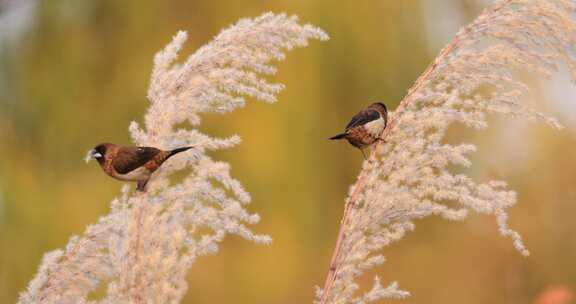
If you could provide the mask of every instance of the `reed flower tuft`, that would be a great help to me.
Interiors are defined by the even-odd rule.
[[[467,155],[476,150],[475,146],[468,143],[450,144],[443,141],[449,126],[465,126],[476,129],[487,128],[487,114],[497,114],[543,122],[554,128],[561,128],[557,121],[524,105],[520,97],[528,88],[516,74],[521,71],[548,77],[562,62],[576,81],[576,24],[574,20],[576,5],[572,0],[499,0],[458,33],[414,84],[391,117],[391,121],[383,136],[385,143],[379,143],[373,150],[369,161],[365,162],[356,183],[350,189],[337,242],[324,287],[317,292],[316,303],[366,303],[385,298],[396,298],[408,296],[408,292],[399,290],[395,282],[384,288],[378,279],[367,293],[358,294],[359,286],[354,280],[366,270],[385,262],[380,249],[400,239],[415,227],[415,220],[434,215],[450,220],[463,220],[472,211],[495,216],[500,233],[511,239],[515,248],[524,256],[530,255],[519,233],[509,228],[507,210],[517,202],[516,195],[503,181],[478,182],[465,174],[454,171],[454,167],[468,167],[472,165]]]
[[[309,39],[328,39],[323,31],[310,25],[301,25],[295,16],[267,13],[253,19],[243,19],[222,32],[182,63],[176,62],[179,52],[187,38],[186,32],[178,32],[167,46],[155,56],[148,96],[150,103],[143,126],[133,121],[129,128],[135,144],[153,146],[168,149],[184,146],[194,146],[194,148],[173,158],[156,173],[146,193],[133,193],[125,186],[120,197],[113,201],[109,213],[87,228],[83,235],[72,237],[65,248],[50,252],[45,255],[37,273],[25,292],[20,295],[20,303],[178,303],[187,290],[186,274],[198,257],[217,252],[219,243],[229,234],[235,234],[253,242],[267,244],[272,240],[269,236],[253,233],[247,226],[259,222],[259,216],[248,212],[244,206],[250,202],[250,195],[237,180],[230,176],[230,165],[207,156],[208,151],[223,149],[239,144],[241,137],[215,138],[199,131],[200,115],[206,112],[228,112],[244,105],[246,96],[274,103],[282,85],[268,82],[263,76],[275,73],[273,62],[284,59],[286,50],[306,46]],[[105,285],[106,294],[102,299],[90,301],[91,293],[100,285]],[[186,177],[176,181],[170,178],[174,173],[188,168]],[[179,127],[188,123],[190,128]]]

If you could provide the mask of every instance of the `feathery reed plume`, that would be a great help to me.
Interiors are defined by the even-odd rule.
[[[448,168],[453,165],[467,167],[472,164],[465,154],[475,151],[475,146],[470,144],[449,144],[442,142],[447,128],[455,122],[476,129],[487,127],[486,115],[494,113],[543,121],[556,128],[561,128],[555,120],[521,105],[519,97],[527,86],[512,77],[516,70],[528,70],[546,76],[555,70],[558,63],[564,63],[576,81],[576,24],[573,18],[576,6],[572,0],[499,0],[459,32],[415,83],[392,116],[389,126],[382,136],[386,143],[378,143],[363,167],[348,196],[337,242],[323,289],[318,289],[316,303],[365,303],[384,298],[402,298],[408,296],[408,292],[399,290],[395,282],[384,288],[376,277],[373,289],[363,294],[357,294],[358,286],[354,280],[366,270],[384,262],[384,257],[378,253],[384,247],[400,239],[409,231],[414,229],[414,220],[435,214],[449,220],[463,220],[470,210],[495,216],[500,233],[511,238],[516,249],[523,255],[529,254],[518,233],[507,227],[507,209],[516,203],[516,193],[507,189],[505,181],[493,181],[480,183],[463,174],[455,173]]]
[[[133,122],[130,126],[132,137],[137,145],[149,145],[167,149],[183,146],[195,146],[193,150],[176,156],[159,170],[145,194],[129,194],[127,186],[120,197],[112,202],[110,213],[88,228],[82,236],[71,238],[66,248],[47,253],[35,277],[20,297],[20,303],[86,303],[91,292],[100,284],[106,284],[106,297],[100,303],[177,303],[187,291],[186,274],[197,257],[216,252],[219,244],[227,234],[235,234],[257,243],[270,243],[270,236],[254,234],[246,225],[257,223],[260,216],[248,213],[244,206],[251,198],[238,181],[230,176],[228,163],[215,161],[206,155],[206,151],[228,148],[241,142],[238,136],[223,139],[213,138],[194,129],[176,129],[176,125],[186,122],[195,127],[200,124],[199,114],[206,112],[227,112],[244,105],[244,95],[273,103],[282,85],[268,83],[261,75],[275,73],[272,61],[284,59],[286,50],[305,46],[309,39],[327,40],[327,34],[310,25],[300,25],[296,17],[268,13],[254,19],[243,19],[221,33],[181,64],[173,63],[187,38],[186,32],[179,32],[165,48],[155,56],[148,98],[151,103],[145,118],[145,129]],[[173,173],[186,168],[192,171],[179,182],[169,181],[168,177]]]

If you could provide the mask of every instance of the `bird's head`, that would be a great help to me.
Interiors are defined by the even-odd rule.
[[[91,150],[88,153],[86,160],[88,161],[91,159],[96,159],[101,165],[104,161],[105,157],[107,151],[112,144],[107,143],[103,143],[96,146]]]
[[[368,107],[374,109],[381,113],[387,113],[387,109],[385,104],[381,102],[377,102],[373,103]]]

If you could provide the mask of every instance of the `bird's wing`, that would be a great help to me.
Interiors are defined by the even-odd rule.
[[[380,114],[378,111],[371,109],[367,109],[361,111],[353,117],[346,127],[346,131],[354,127],[361,125],[363,125],[371,121],[376,120],[380,118]]]
[[[118,151],[115,158],[112,161],[112,165],[115,171],[121,174],[126,174],[140,167],[145,164],[156,156],[161,150],[151,147],[121,147]]]

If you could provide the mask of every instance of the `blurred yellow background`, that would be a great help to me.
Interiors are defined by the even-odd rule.
[[[315,285],[322,285],[336,236],[347,188],[354,181],[362,160],[362,154],[345,143],[326,140],[343,128],[352,114],[372,101],[383,100],[393,109],[417,76],[455,32],[480,12],[486,1],[460,0],[373,0],[351,1],[306,0],[241,1],[233,0],[191,1],[92,0],[0,1],[0,303],[12,303],[33,276],[44,252],[64,246],[71,235],[78,234],[108,211],[109,202],[118,194],[122,184],[104,175],[95,163],[85,164],[82,159],[86,151],[100,141],[130,144],[127,127],[131,120],[141,120],[148,103],[145,98],[153,54],[164,46],[179,29],[188,30],[190,39],[183,54],[189,54],[241,17],[254,17],[266,11],[286,12],[325,29],[332,39],[323,43],[315,41],[308,47],[290,52],[273,80],[287,85],[274,106],[249,100],[247,107],[231,114],[206,116],[200,129],[214,135],[240,134],[244,142],[238,147],[212,155],[232,164],[232,174],[242,182],[254,199],[248,210],[261,214],[263,221],[252,229],[272,235],[274,242],[269,246],[258,246],[234,236],[226,239],[217,255],[200,258],[189,273],[190,289],[183,303],[312,303]],[[497,178],[507,180],[519,194],[519,204],[511,209],[511,226],[521,232],[532,255],[526,259],[514,250],[510,240],[499,235],[492,217],[473,215],[464,223],[450,223],[434,217],[418,222],[416,231],[384,251],[388,262],[362,279],[368,284],[377,272],[386,284],[394,279],[414,296],[404,301],[386,301],[397,303],[531,303],[547,289],[556,287],[573,294],[576,290],[576,134],[573,127],[558,133],[540,125],[498,121],[485,133],[455,130],[453,136],[480,143],[470,173],[480,179]],[[545,112],[558,116],[565,124],[574,126],[576,115],[575,90],[534,82],[533,98]],[[20,16],[5,18],[19,5]]]

